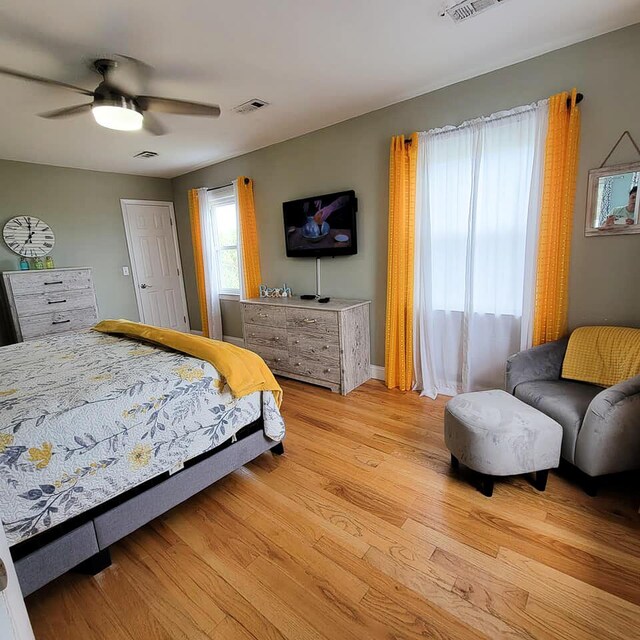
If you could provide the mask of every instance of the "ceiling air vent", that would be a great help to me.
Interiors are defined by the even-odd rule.
[[[263,108],[270,104],[260,99],[252,99],[235,107],[233,110],[235,113],[242,114],[247,114]]]
[[[155,152],[146,150],[134,155],[135,158],[150,158],[157,157],[159,153]]]
[[[463,0],[449,5],[445,5],[440,15],[443,17],[447,14],[454,22],[458,23],[474,17],[490,8],[498,5],[506,0]]]

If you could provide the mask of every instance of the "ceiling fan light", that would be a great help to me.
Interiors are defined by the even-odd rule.
[[[143,115],[132,105],[127,104],[117,105],[113,105],[97,104],[92,107],[92,113],[96,122],[103,127],[116,130],[127,131],[132,131],[141,129],[143,124]]]

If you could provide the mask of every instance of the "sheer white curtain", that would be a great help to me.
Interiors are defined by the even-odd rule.
[[[541,193],[541,183],[548,108],[544,102],[468,122],[458,127],[450,127],[419,134],[417,171],[414,316],[414,350],[415,388],[434,399],[438,394],[454,395],[460,392],[503,387],[505,363],[509,355],[531,345],[536,246]]]
[[[240,300],[243,300],[247,298],[247,294],[245,285],[243,267],[244,262],[242,234],[242,225],[240,219],[240,207],[236,205],[236,219],[238,239],[237,241],[238,247],[238,269],[240,292]],[[232,183],[234,197],[237,204],[239,202],[238,191],[238,181],[236,178]]]
[[[216,340],[223,340],[223,335],[221,313],[219,297],[219,286],[218,263],[215,244],[216,225],[209,197],[210,192],[205,188],[200,188],[198,192],[201,226],[203,259],[205,275],[205,288],[208,317],[208,323],[209,337]]]

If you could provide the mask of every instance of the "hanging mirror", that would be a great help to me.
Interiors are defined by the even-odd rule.
[[[591,170],[589,174],[585,235],[590,236],[629,234],[640,233],[640,219],[639,210],[640,202],[637,197],[638,184],[640,180],[640,162],[614,166]]]

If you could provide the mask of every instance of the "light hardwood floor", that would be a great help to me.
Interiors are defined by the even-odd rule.
[[[112,547],[114,565],[95,578],[68,574],[27,599],[37,640],[142,639],[316,639],[483,638],[606,639],[640,637],[640,523],[637,488],[625,490],[624,479],[609,484],[598,498],[588,498],[575,483],[553,472],[545,493],[539,493],[522,477],[497,483],[493,498],[487,499],[469,484],[470,475],[452,473],[442,435],[443,400],[434,401],[390,390],[372,380],[345,397],[292,381],[282,381],[285,392],[284,411],[288,430],[284,457],[265,455]]]

